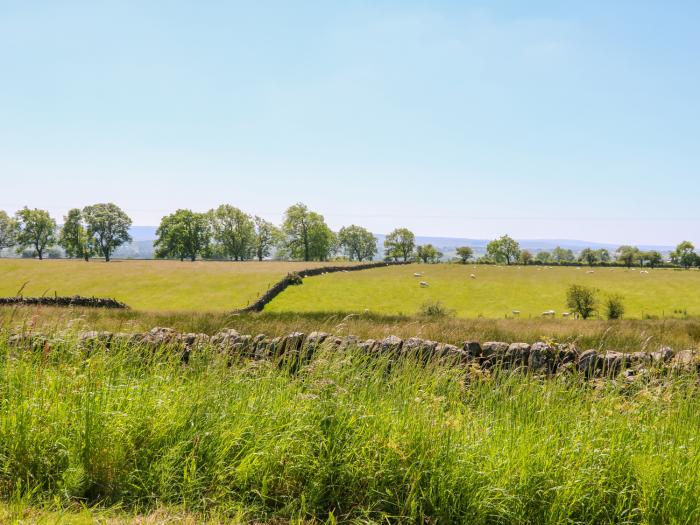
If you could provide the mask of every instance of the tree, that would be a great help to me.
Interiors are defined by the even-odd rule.
[[[597,305],[596,290],[585,286],[575,284],[570,286],[567,292],[567,307],[583,319],[588,319],[596,311]]]
[[[250,259],[254,255],[255,235],[255,227],[252,218],[241,210],[228,204],[224,204],[208,212],[212,234],[212,238],[215,244],[214,251],[220,256],[237,261]]]
[[[547,251],[541,251],[536,254],[535,260],[541,264],[545,264],[551,261],[551,253]]]
[[[444,255],[431,244],[425,244],[427,245],[418,246],[416,249],[416,257],[424,263],[437,263],[442,257]]]
[[[506,235],[490,242],[489,242],[486,249],[488,254],[495,262],[500,263],[504,262],[509,265],[517,260],[520,254],[520,248],[518,243],[513,239]]]
[[[95,254],[95,246],[87,232],[87,228],[83,220],[82,214],[80,209],[75,208],[70,210],[64,218],[64,223],[61,229],[58,241],[60,246],[63,248],[68,258],[79,258],[83,259],[87,262],[91,256]]]
[[[18,226],[16,221],[5,212],[0,209],[0,250],[14,246],[16,243],[17,230]]]
[[[469,260],[473,258],[474,254],[474,250],[470,247],[466,246],[456,248],[456,253],[460,260],[461,264],[466,264]]]
[[[83,208],[83,216],[87,225],[88,236],[92,239],[96,248],[98,253],[104,257],[106,262],[109,262],[112,254],[119,246],[132,240],[129,231],[132,221],[126,213],[113,203],[101,203]]]
[[[260,262],[271,254],[271,249],[281,240],[281,234],[278,228],[271,223],[257,216],[253,218],[255,236],[254,241],[254,249],[255,255]]]
[[[533,257],[532,253],[528,250],[522,250],[520,254],[519,259],[520,264],[525,265],[525,266],[531,264]]]
[[[592,267],[598,260],[598,254],[593,249],[589,248],[584,248],[580,253],[578,258],[579,262],[587,264]]]
[[[371,260],[377,252],[377,241],[374,235],[366,229],[355,225],[341,228],[338,234],[338,244],[343,249],[350,260],[356,260],[360,261],[367,260]]]
[[[617,260],[622,264],[624,264],[627,268],[631,268],[635,261],[638,257],[640,250],[636,247],[625,245],[618,247],[616,252]]]
[[[610,253],[607,249],[601,248],[602,249],[595,250],[596,256],[598,260],[601,264],[606,264],[610,263],[611,259]]]
[[[645,252],[645,259],[648,264],[652,269],[662,264],[663,262],[663,255],[659,252],[655,250],[650,250],[652,251]]]
[[[414,251],[415,245],[415,235],[409,230],[405,228],[398,228],[391,232],[386,238],[384,242],[384,245],[387,257],[397,260],[401,258],[404,262],[410,260]]]
[[[697,256],[694,245],[688,241],[682,241],[671,254],[671,260],[673,263],[683,267],[683,268],[688,269],[696,264]]]
[[[211,232],[208,215],[203,213],[196,213],[187,209],[179,209],[174,213],[163,217],[159,227],[156,232],[157,238],[154,244],[156,258],[176,258],[182,260],[187,258],[194,262],[197,257],[207,252],[211,238]]]
[[[552,257],[553,261],[559,264],[566,263],[575,262],[575,257],[573,252],[571,249],[567,249],[557,246],[552,252]]]
[[[56,238],[56,223],[45,210],[31,209],[25,206],[24,208],[16,213],[16,220],[18,224],[18,228],[16,238],[16,242],[18,246],[18,253],[21,253],[24,248],[32,248],[41,261],[47,247],[55,242]]]
[[[285,215],[285,220],[282,227],[285,238],[285,245],[293,259],[301,259],[305,261],[318,260],[327,260],[336,248],[337,239],[335,235],[326,224],[323,216],[308,209],[306,205],[299,203],[287,208]]]

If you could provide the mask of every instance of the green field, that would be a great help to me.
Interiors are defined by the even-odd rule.
[[[601,300],[612,293],[624,296],[627,318],[660,317],[700,317],[700,272],[657,268],[644,275],[637,269],[612,268],[578,269],[574,267],[513,267],[443,264],[400,266],[346,273],[336,273],[306,278],[301,286],[290,287],[267,306],[266,311],[298,313],[341,312],[354,313],[367,311],[380,315],[415,315],[423,304],[430,301],[439,301],[461,318],[496,318],[513,317],[513,310],[519,310],[521,318],[539,317],[544,310],[556,310],[557,316],[566,311],[565,298],[567,287],[573,283],[586,284],[599,290]],[[225,312],[247,305],[287,273],[321,265],[317,262],[243,262],[114,261],[109,263],[56,260],[38,260],[0,259],[0,296],[13,296],[25,284],[23,295],[76,295],[112,297],[140,311],[160,311]],[[422,289],[418,283],[424,279],[430,286]],[[422,277],[415,277],[414,272],[423,273]]]
[[[288,288],[268,306],[268,311],[281,312],[362,312],[367,308],[371,313],[415,315],[426,301],[439,301],[461,317],[481,317],[494,318],[513,317],[512,310],[519,310],[521,318],[536,317],[546,310],[556,310],[557,316],[566,311],[566,289],[572,283],[586,284],[599,290],[601,300],[610,294],[622,294],[627,311],[626,317],[639,318],[646,316],[671,317],[700,316],[700,271],[657,269],[642,275],[639,269],[612,268],[594,268],[590,274],[590,268],[560,267],[482,266],[442,264],[401,266],[350,273],[336,273],[305,279],[302,286]],[[430,287],[420,288],[419,281],[426,281]],[[415,277],[414,272],[422,273],[423,277]]]
[[[283,262],[217,262],[133,261],[120,260],[107,263],[100,261],[43,260],[0,259],[0,296],[14,296],[24,284],[23,296],[55,295],[74,295],[110,297],[121,301],[136,309],[156,311],[228,311],[244,306],[253,301],[271,285],[290,272],[319,266],[325,263]]]

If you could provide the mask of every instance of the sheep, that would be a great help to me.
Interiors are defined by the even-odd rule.
[[[570,313],[569,312],[565,312],[561,314],[563,315],[562,316],[566,318],[570,316]]]
[[[555,311],[553,310],[548,310],[542,313],[543,318],[544,317],[554,317],[555,315]]]
[[[424,288],[429,286],[427,282],[423,281],[422,281],[419,283],[420,287]]]
[[[594,270],[590,270],[585,273],[590,274],[596,273],[594,271]]]
[[[475,274],[470,274],[470,278],[472,279],[476,279],[476,278]]]
[[[415,272],[413,275],[415,276],[413,277],[421,277],[422,275],[422,273]]]
[[[518,310],[513,310],[512,313],[513,315],[518,316],[519,316],[521,312]]]
[[[647,274],[650,273],[646,270],[642,270],[641,269],[640,274]]]

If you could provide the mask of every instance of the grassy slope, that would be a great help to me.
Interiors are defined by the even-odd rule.
[[[50,353],[13,352],[0,343],[0,458],[0,499],[31,506],[118,505],[130,512],[149,513],[152,508],[176,506],[186,512],[211,512],[252,520],[326,519],[331,511],[337,521],[436,523],[697,523],[700,519],[700,415],[696,377],[632,386],[610,382],[598,388],[578,381],[541,381],[523,376],[475,379],[466,385],[459,370],[435,366],[423,368],[410,361],[389,367],[386,362],[351,354],[325,353],[297,374],[269,362],[244,362],[229,369],[224,358],[213,353],[197,353],[185,368],[171,352],[156,356],[125,351],[92,354],[89,359],[70,342]]]
[[[26,281],[23,295],[77,295],[111,297],[124,302],[133,308],[145,310],[173,311],[180,310],[207,311],[225,311],[244,306],[254,300],[272,284],[289,272],[318,266],[323,263],[285,262],[200,262],[158,261],[113,261],[109,263],[93,261],[44,260],[0,259],[0,296],[14,296]]]
[[[349,274],[339,273],[305,279],[303,286],[289,288],[268,306],[269,311],[305,312],[332,311],[361,312],[366,309],[379,314],[415,314],[424,302],[439,300],[459,316],[503,318],[514,310],[521,310],[521,317],[539,316],[543,311],[552,309],[559,313],[566,311],[565,302],[566,288],[573,283],[583,283],[599,289],[603,299],[607,294],[618,293],[624,297],[628,317],[637,318],[647,315],[674,317],[674,310],[686,310],[689,315],[700,316],[700,272],[677,270],[653,270],[647,275],[640,274],[639,270],[596,268],[593,274],[588,274],[586,266],[579,270],[575,268],[511,267],[447,265],[443,264],[385,268]],[[419,288],[420,279],[429,282],[429,288]],[[414,277],[413,272],[423,272],[423,277]],[[469,279],[472,273],[476,275],[476,279]]]

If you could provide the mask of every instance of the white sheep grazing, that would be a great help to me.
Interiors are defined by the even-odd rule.
[[[422,273],[415,272],[413,275],[416,277],[421,277],[422,275]]]
[[[590,274],[596,273],[594,271],[594,270],[590,270],[585,273]]]
[[[514,310],[513,309],[512,314],[516,316],[520,315],[521,312],[518,310]]]
[[[547,317],[554,317],[555,315],[555,311],[553,310],[549,310],[542,313],[542,316]]]
[[[422,280],[419,284],[421,288],[422,287],[424,288],[429,286],[427,282],[423,281]]]
[[[570,316],[570,313],[566,312],[561,314],[563,315],[561,316],[565,317],[565,318]]]
[[[475,274],[470,274],[470,278],[472,279],[476,279],[476,278]]]

